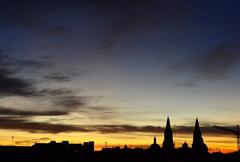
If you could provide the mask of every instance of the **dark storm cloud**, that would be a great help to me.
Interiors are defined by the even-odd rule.
[[[232,69],[235,65],[240,63],[240,50],[236,48],[236,46],[224,44],[220,44],[222,45],[219,45],[214,49],[209,52],[201,58],[196,63],[197,67],[196,72],[200,77],[212,80],[219,79],[223,79],[229,76],[230,73]]]
[[[24,117],[28,116],[32,117],[33,116],[56,116],[63,115],[67,115],[70,113],[67,111],[40,111],[24,110],[19,110],[11,108],[0,107],[0,115],[15,116],[20,116]]]

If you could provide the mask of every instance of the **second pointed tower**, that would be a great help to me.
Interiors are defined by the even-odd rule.
[[[170,123],[170,120],[168,116],[166,126],[164,133],[164,140],[162,146],[163,146],[163,150],[170,151],[172,151],[174,149],[173,134]]]
[[[194,131],[193,132],[193,141],[192,148],[194,152],[201,153],[208,153],[208,149],[206,144],[205,144],[203,139],[202,136],[202,135],[199,124],[198,119],[196,118]]]

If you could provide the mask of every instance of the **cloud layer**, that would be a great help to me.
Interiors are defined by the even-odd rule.
[[[125,125],[80,125],[58,124],[54,124],[43,122],[33,122],[28,120],[22,119],[20,119],[16,117],[0,117],[0,123],[1,121],[0,129],[5,129],[16,130],[25,131],[33,133],[52,133],[75,132],[95,132],[104,134],[109,133],[163,133],[164,129],[164,127],[158,126],[147,126]],[[230,133],[226,132],[217,129],[211,126],[202,126],[201,128],[204,134],[221,135],[225,135]],[[174,126],[173,129],[175,134],[192,134],[194,127],[192,126]],[[13,114],[28,115],[52,115],[58,115],[57,113],[53,112],[49,112],[49,114],[45,114],[33,112],[23,113],[25,112],[9,112]],[[234,127],[228,127],[226,128],[233,129],[235,128]],[[1,110],[1,114],[2,114],[6,113]]]

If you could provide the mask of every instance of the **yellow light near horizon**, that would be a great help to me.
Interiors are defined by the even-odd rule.
[[[85,141],[95,141],[95,150],[101,150],[106,145],[106,141],[108,147],[113,147],[118,146],[122,147],[126,144],[131,148],[139,147],[143,148],[147,148],[153,143],[153,139],[154,135],[149,133],[122,133],[104,134],[92,132],[93,133],[61,133],[57,134],[45,133],[32,133],[16,131],[8,130],[0,130],[0,145],[8,145],[27,146],[31,146],[36,142],[40,142],[47,143],[52,140],[59,142],[64,141],[62,140],[67,140],[71,143],[81,143]],[[227,152],[231,152],[236,151],[236,139],[231,137],[214,136],[210,135],[205,135],[204,138],[205,143],[207,144],[210,152],[214,152],[219,151],[226,153]],[[175,147],[177,148],[181,147],[186,140],[190,148],[192,143],[192,134],[175,134],[174,137]],[[157,137],[157,143],[161,145],[163,140],[163,134],[158,134]],[[14,136],[14,139],[11,137]]]

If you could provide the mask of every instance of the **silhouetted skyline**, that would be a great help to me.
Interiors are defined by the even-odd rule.
[[[233,133],[216,129],[216,126],[235,130],[240,123],[240,85],[240,43],[239,39],[240,31],[240,2],[236,0],[169,0],[33,0],[2,0],[0,7],[0,145],[30,146],[36,143],[44,143],[67,140],[71,143],[78,143],[94,140],[97,150],[101,149],[106,143],[110,146],[122,146],[126,144],[133,147],[146,147],[155,135],[159,145],[170,149],[181,147],[185,142],[192,148],[192,133],[196,115],[201,121],[201,133],[196,129],[196,148],[208,146],[208,150],[215,151],[232,152],[236,150],[236,137]],[[165,129],[167,115],[171,118],[171,129]]]
[[[222,154],[221,152],[209,153],[207,146],[204,142],[199,124],[198,119],[196,119],[194,128],[193,133],[193,139],[192,148],[189,148],[186,142],[183,143],[181,148],[174,148],[174,144],[173,133],[171,129],[170,120],[168,116],[164,133],[164,139],[162,148],[157,142],[157,138],[155,137],[153,138],[153,142],[147,149],[141,148],[129,148],[126,144],[122,149],[120,146],[112,147],[105,147],[98,151],[94,151],[94,141],[92,141],[74,144],[69,143],[69,141],[64,141],[60,142],[52,141],[48,143],[36,143],[31,147],[0,146],[0,160],[21,161],[32,161],[30,160],[39,161],[64,161],[68,160],[73,161],[87,161],[91,162],[100,161],[124,161],[162,161],[169,160],[174,162],[187,161],[193,161],[224,162],[228,162],[229,160],[233,162],[237,162],[240,157],[240,151],[229,154]]]

